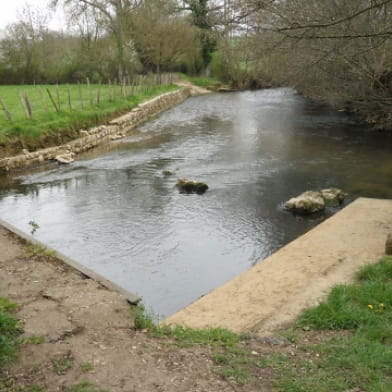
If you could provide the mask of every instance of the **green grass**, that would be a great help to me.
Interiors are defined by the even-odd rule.
[[[78,130],[98,124],[117,113],[132,109],[145,100],[165,92],[174,90],[178,87],[173,85],[165,86],[136,87],[126,86],[124,98],[120,86],[94,85],[86,85],[38,86],[27,85],[19,86],[0,86],[0,97],[11,114],[12,122],[8,120],[4,110],[0,106],[0,145],[5,146],[12,139],[20,140],[24,147],[33,148],[42,135],[74,132],[76,136]],[[20,93],[26,93],[31,104],[32,112],[32,119],[27,119],[20,97]],[[60,110],[56,110],[46,90],[50,91],[53,99]],[[71,99],[71,107],[69,103],[69,95]],[[82,90],[82,96],[79,95]]]
[[[73,367],[74,359],[72,355],[73,354],[68,353],[66,354],[58,355],[52,358],[51,359],[52,366],[53,370],[57,375],[61,375],[65,374]]]
[[[19,307],[18,305],[10,301],[6,298],[0,296],[0,372],[4,365],[15,359],[17,350],[20,344],[19,336],[22,331],[21,327],[17,319],[11,312]]]
[[[242,336],[222,328],[215,328],[195,329],[178,325],[173,326],[159,325],[156,318],[151,312],[147,312],[143,304],[139,304],[135,311],[135,329],[146,331],[153,337],[164,341],[167,340],[175,346],[184,347],[190,347],[196,345],[210,346],[213,351],[213,359],[217,366],[215,372],[224,378],[232,380],[238,385],[243,386],[250,377],[250,373],[244,365],[248,365],[250,360],[251,354],[247,351],[242,349],[239,345],[242,339]]]
[[[26,246],[23,252],[22,257],[22,258],[27,259],[35,257],[54,257],[56,256],[56,252],[54,250],[50,250],[43,246],[38,244],[31,244]]]
[[[231,367],[228,367],[223,369],[219,372],[222,376],[226,378],[233,379],[237,384],[241,386],[245,384],[250,378],[250,373],[245,369],[239,366],[235,366]]]
[[[24,392],[45,392],[45,390],[41,387],[39,385],[33,384],[35,385],[32,385],[28,387],[27,388]]]
[[[229,347],[234,346],[241,340],[241,336],[225,329],[219,328],[194,329],[179,325],[171,326],[157,324],[156,319],[151,313],[147,312],[143,304],[141,304],[136,307],[134,324],[136,330],[147,330],[154,338],[170,338],[177,342],[182,346],[203,345],[215,345],[223,347]]]
[[[92,364],[88,362],[85,362],[80,365],[80,370],[85,373],[92,371],[94,369],[93,364]]]
[[[45,392],[43,388],[38,385],[34,384],[35,385],[32,385],[23,390],[23,392]]]
[[[357,275],[357,280],[354,284],[336,286],[331,292],[327,300],[316,307],[305,311],[297,323],[298,327],[307,329],[336,331],[333,337],[326,341],[309,348],[313,359],[309,360],[302,359],[296,362],[289,358],[281,359],[277,367],[284,376],[277,382],[278,390],[288,392],[327,392],[353,390],[357,390],[373,392],[388,392],[392,390],[392,257],[385,257],[376,264],[365,267]]]
[[[98,388],[92,384],[88,382],[81,382],[72,387],[68,389],[67,388],[67,392],[106,392],[108,391]]]
[[[18,309],[21,306],[17,304],[4,297],[0,297],[0,312],[7,312],[9,313],[13,311]]]
[[[221,86],[223,84],[218,79],[209,77],[192,77],[184,74],[180,74],[181,77],[186,80],[194,84],[195,85],[208,89],[215,90]]]
[[[30,336],[23,339],[22,342],[23,345],[38,345],[42,344],[46,342],[46,340],[44,336],[36,335],[32,335],[34,336]]]

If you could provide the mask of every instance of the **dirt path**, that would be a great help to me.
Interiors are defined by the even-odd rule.
[[[51,257],[44,256],[40,250],[35,256],[25,254],[34,249],[0,226],[0,296],[5,296],[21,305],[17,315],[23,322],[25,343],[20,350],[20,360],[0,375],[0,379],[5,380],[5,385],[0,384],[0,392],[27,392],[32,385],[40,386],[44,392],[64,391],[68,392],[72,386],[86,381],[108,392],[151,392],[155,391],[176,392],[231,392],[239,390],[234,381],[219,374],[219,365],[213,359],[213,347],[207,346],[179,347],[169,340],[161,341],[134,329],[133,308],[119,293],[106,289],[96,282]],[[271,373],[268,369],[255,369],[255,377],[243,387],[247,391],[270,391],[269,380]],[[275,350],[277,342],[268,340],[264,342],[252,341],[244,342],[244,348],[260,357]],[[285,349],[292,349],[290,344],[282,342]]]
[[[329,291],[334,285],[349,281],[364,264],[378,260],[385,250],[385,243],[388,233],[392,232],[392,200],[384,200],[360,198],[312,230],[283,248],[259,264],[170,317],[165,322],[169,324],[184,324],[190,327],[197,328],[220,326],[238,332],[265,333],[276,330],[295,320],[303,309],[317,304]]]
[[[203,95],[212,93],[212,91],[202,87],[194,85],[194,84],[188,81],[181,79],[182,80],[176,82],[175,84],[178,86],[182,87],[186,87],[190,88],[190,95],[193,96]]]

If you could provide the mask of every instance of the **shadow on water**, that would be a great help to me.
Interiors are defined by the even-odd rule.
[[[147,304],[158,314],[168,315],[240,273],[316,225],[336,211],[331,209],[321,215],[306,218],[289,214],[281,208],[285,200],[308,189],[339,187],[350,193],[349,201],[358,196],[392,198],[392,161],[391,156],[392,138],[387,135],[377,134],[357,125],[347,116],[313,104],[287,88],[259,91],[210,95],[190,99],[140,128],[126,139],[109,143],[85,154],[70,166],[47,168],[14,177],[2,178],[0,186],[0,217],[28,232],[28,221],[33,220],[40,225],[37,237],[126,288],[143,296]],[[203,196],[179,194],[174,185],[178,177],[197,179],[209,184],[210,188]],[[175,176],[164,176],[163,170],[173,171]]]

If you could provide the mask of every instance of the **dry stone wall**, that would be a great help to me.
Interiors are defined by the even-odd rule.
[[[57,156],[66,154],[75,155],[95,147],[104,142],[113,139],[124,136],[139,125],[155,117],[164,111],[181,103],[190,96],[190,88],[183,88],[176,91],[163,94],[141,104],[136,108],[124,115],[111,121],[108,125],[104,125],[85,130],[80,131],[81,137],[63,145],[43,149],[33,152],[26,151],[22,154],[12,157],[4,158],[0,160],[0,172],[6,173],[16,169],[36,166],[50,160],[55,160]]]

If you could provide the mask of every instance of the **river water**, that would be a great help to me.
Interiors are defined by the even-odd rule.
[[[217,94],[192,98],[140,128],[129,137],[84,155],[73,164],[0,179],[0,217],[28,233],[31,219],[40,225],[36,237],[133,292],[142,296],[146,305],[159,315],[169,315],[245,270],[316,225],[336,210],[328,209],[325,214],[310,218],[297,217],[281,208],[285,200],[306,190],[340,186],[350,194],[347,202],[358,196],[392,198],[392,137],[375,133],[357,125],[345,114],[332,111],[310,102],[290,89],[272,89],[258,91]],[[178,176],[207,182],[211,188],[203,195],[181,195],[174,186]],[[175,171],[175,176],[164,176],[163,170]]]

